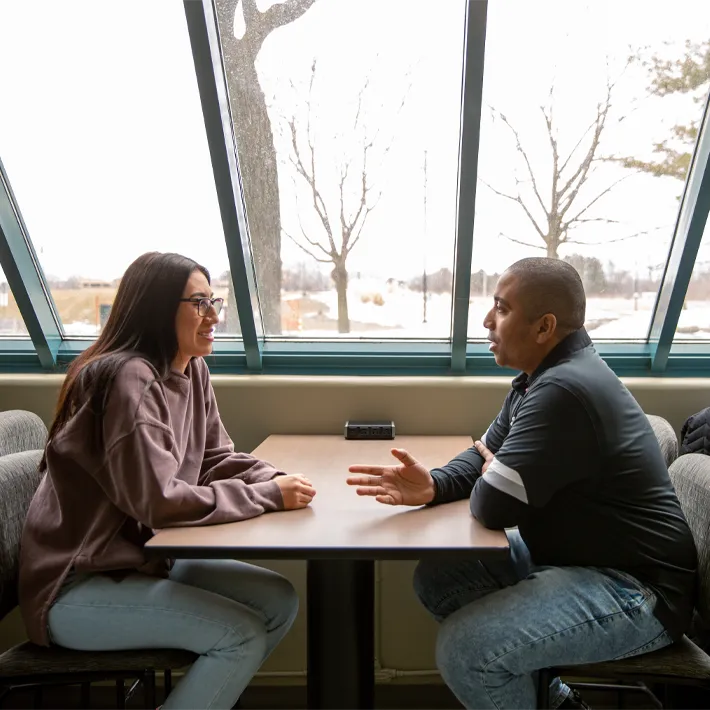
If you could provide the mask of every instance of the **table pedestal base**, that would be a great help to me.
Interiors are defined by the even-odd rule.
[[[327,559],[323,560],[309,560],[307,568],[307,632],[308,708],[349,709],[374,708],[374,560]]]

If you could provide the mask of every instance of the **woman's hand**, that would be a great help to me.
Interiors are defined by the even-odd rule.
[[[433,500],[435,492],[433,479],[428,469],[414,458],[404,449],[392,449],[391,454],[401,462],[397,465],[354,465],[349,467],[350,473],[370,474],[347,477],[346,482],[352,486],[357,486],[356,493],[362,496],[374,496],[378,502],[391,505],[404,505],[417,506],[427,504]]]
[[[303,508],[309,505],[316,492],[309,479],[301,474],[288,474],[290,475],[277,476],[273,479],[280,488],[284,502],[284,510],[290,510]]]

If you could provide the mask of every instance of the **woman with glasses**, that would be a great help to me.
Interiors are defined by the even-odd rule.
[[[123,276],[107,324],[95,343],[71,363],[63,384],[40,470],[47,471],[31,503],[21,542],[20,604],[30,640],[82,650],[184,648],[200,655],[166,701],[163,708],[231,708],[258,668],[290,628],[298,608],[297,596],[290,582],[274,572],[233,560],[180,560],[173,563],[146,559],[142,547],[158,528],[239,521],[272,511],[307,507],[316,491],[302,474],[289,475],[250,455],[237,453],[221,421],[204,356],[210,354],[222,299],[213,297],[208,270],[184,256],[152,252],[136,259]]]

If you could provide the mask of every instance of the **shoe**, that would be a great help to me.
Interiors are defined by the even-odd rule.
[[[590,706],[584,701],[579,693],[576,689],[571,689],[571,691],[562,703],[558,706],[558,710],[591,710]]]

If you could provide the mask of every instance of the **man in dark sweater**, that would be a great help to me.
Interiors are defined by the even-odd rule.
[[[444,466],[429,471],[402,448],[393,450],[399,466],[353,466],[348,481],[362,495],[372,495],[386,505],[435,505],[470,497],[471,511],[487,528],[509,528],[511,559],[501,562],[459,561],[426,561],[418,565],[413,583],[421,602],[441,623],[436,649],[437,663],[445,680],[466,708],[534,707],[536,702],[535,671],[544,667],[595,662],[635,655],[663,647],[681,636],[688,627],[694,603],[696,550],[652,428],[636,401],[596,352],[583,326],[586,302],[580,277],[571,265],[554,259],[530,258],[514,263],[497,283],[493,307],[484,320],[497,364],[520,370],[498,416],[478,442]],[[585,707],[578,695],[557,679],[551,693],[553,707]]]

